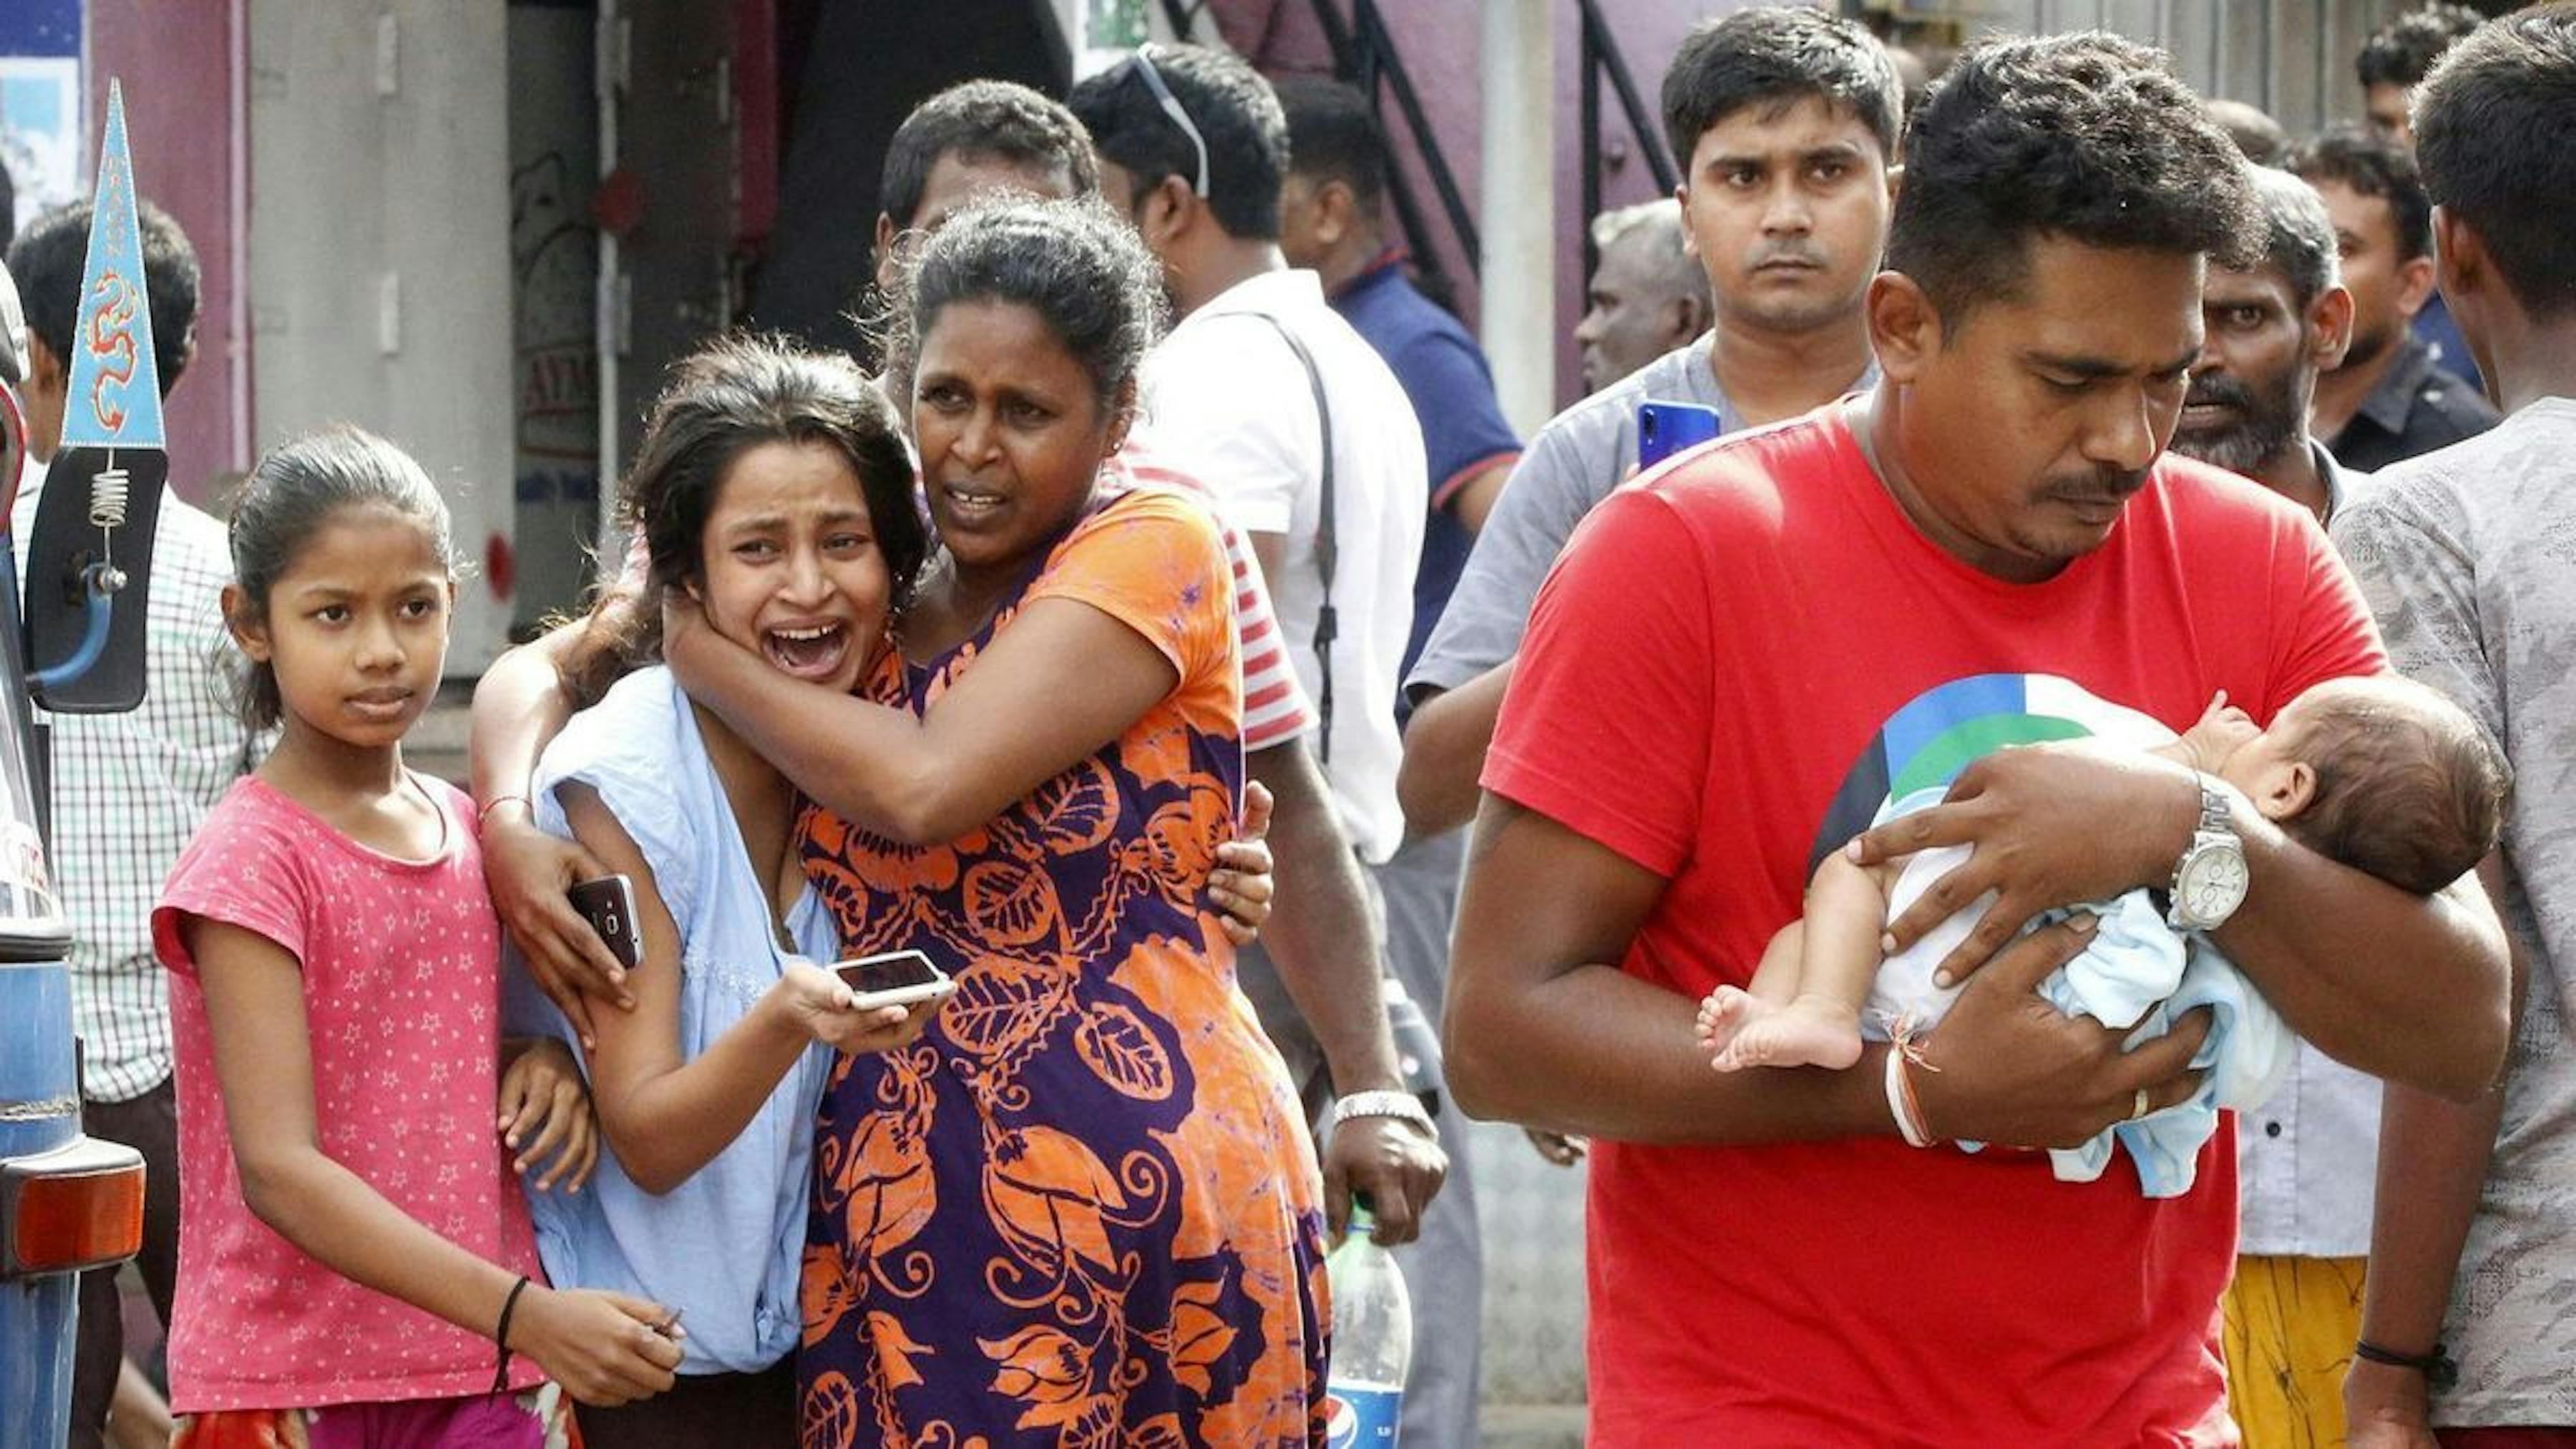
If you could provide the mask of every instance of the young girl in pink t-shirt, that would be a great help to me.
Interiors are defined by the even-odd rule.
[[[552,1446],[576,1440],[557,1383],[583,1402],[622,1403],[666,1389],[680,1355],[671,1314],[638,1298],[540,1284],[528,1213],[496,1135],[517,1153],[516,1169],[551,1160],[539,1184],[577,1190],[596,1150],[577,1071],[559,1046],[506,1050],[498,1035],[498,940],[469,802],[451,786],[405,769],[400,742],[438,689],[454,593],[448,513],[419,464],[383,440],[346,428],[294,441],[260,461],[229,528],[235,578],[222,603],[252,670],[245,705],[255,726],[283,725],[282,740],[259,771],[229,791],[174,868],[152,923],[170,983],[182,1169],[181,1275],[168,1348],[178,1445],[210,1449],[236,1444]]]

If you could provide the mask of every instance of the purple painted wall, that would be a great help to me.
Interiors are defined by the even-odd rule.
[[[233,14],[244,0],[200,0],[174,5],[162,0],[87,0],[88,62],[85,78],[88,133],[86,171],[93,170],[110,77],[122,80],[138,191],[173,215],[195,245],[203,275],[194,359],[165,404],[171,485],[191,500],[202,501],[212,474],[248,465],[235,402],[237,380],[247,380],[249,338],[235,310],[240,274],[235,249],[238,190],[234,173],[234,89],[242,82],[230,56]]]
[[[1430,124],[1472,210],[1480,205],[1480,19],[1474,4],[1379,0],[1379,8],[1425,107]],[[1579,20],[1576,5],[1556,4],[1555,209],[1562,239],[1556,268],[1557,396],[1559,406],[1574,400],[1579,390],[1578,361],[1570,333],[1583,312],[1581,158],[1586,139],[1580,131]],[[1213,0],[1210,9],[1227,41],[1270,73],[1330,73],[1332,60],[1311,0]],[[1655,110],[1665,64],[1687,30],[1702,17],[1742,7],[1740,3],[1710,3],[1706,0],[1598,0],[1648,109]],[[1604,152],[1613,160],[1603,176],[1604,209],[1648,199],[1656,191],[1643,153],[1629,136],[1605,81],[1602,103]],[[1459,257],[1443,258],[1459,282],[1460,311],[1473,321],[1479,299]],[[1410,163],[1415,155],[1390,104],[1387,110],[1400,161]],[[1407,164],[1428,212],[1438,215],[1433,191],[1416,164]],[[1347,21],[1350,0],[1329,0]]]

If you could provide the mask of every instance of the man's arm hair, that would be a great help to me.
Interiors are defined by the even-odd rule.
[[[2393,1082],[2384,1089],[2362,1337],[2407,1355],[2429,1352],[2439,1338],[2468,1232],[2475,1215],[2504,1109],[2505,1082],[2501,1075],[2487,1091],[2468,1103],[2451,1102]],[[2499,853],[2480,863],[2478,878],[2494,902],[2505,899],[2505,862]],[[2529,964],[2519,947],[2510,947],[2515,1026],[2520,1028],[2520,999],[2529,979]]]
[[[1325,779],[1301,738],[1246,755],[1247,773],[1271,790],[1275,801],[1270,837],[1275,859],[1276,905],[1262,935],[1282,983],[1324,1054],[1337,1096],[1360,1090],[1401,1088],[1403,1080],[1381,996],[1379,955],[1360,870],[1342,832]]]
[[[2251,886],[2245,905],[2213,937],[2300,1034],[2330,1056],[2356,1069],[2461,1103],[2486,1093],[2503,1065],[2511,1030],[2510,967],[2503,929],[2483,891],[2468,879],[2430,898],[2405,891],[2313,852],[2271,827],[2244,831]]]

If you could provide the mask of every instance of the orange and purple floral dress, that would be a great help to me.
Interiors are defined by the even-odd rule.
[[[1241,782],[1240,671],[1229,572],[1204,504],[1144,488],[1098,503],[986,631],[926,665],[889,658],[868,688],[881,701],[927,712],[1021,608],[1041,598],[1072,598],[1101,610],[1148,639],[1179,671],[1177,687],[1114,743],[1044,784],[990,824],[942,847],[907,848],[811,810],[802,829],[806,866],[835,913],[848,955],[918,947],[959,983],[927,1035],[907,1050],[838,1060],[819,1113],[799,1370],[805,1445],[1260,1445],[1320,1443],[1326,1342],[1319,1179],[1308,1133],[1280,1060],[1235,986],[1232,951],[1202,895],[1216,846],[1231,834]]]

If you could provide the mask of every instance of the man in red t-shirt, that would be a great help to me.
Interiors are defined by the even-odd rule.
[[[1908,1147],[1898,1135],[2061,1147],[2188,1095],[2202,1020],[2124,1055],[2116,1032],[2056,1013],[2031,988],[2081,945],[2080,921],[2016,936],[2043,909],[2176,884],[2175,923],[2208,931],[2296,1027],[2339,1060],[2456,1097],[2475,1094],[2501,1063],[2507,1017],[2502,934],[2475,896],[2415,897],[2299,848],[2223,783],[2136,754],[2048,744],[1969,760],[1982,740],[2046,736],[2065,700],[2086,695],[2186,727],[2219,688],[2262,720],[2315,681],[2387,668],[2370,616],[2312,518],[2253,484],[2163,453],[2200,346],[2202,267],[2260,235],[2236,154],[2152,52],[2100,35],[1994,42],[1965,56],[1921,111],[1869,324],[1886,381],[1871,395],[1697,453],[1614,496],[1583,525],[1540,598],[1494,747],[1459,931],[1446,1035],[1454,1090],[1470,1112],[1598,1138],[1589,1205],[1594,1444],[2231,1443],[2215,1330],[2236,1220],[2232,1130],[2205,1148],[2191,1194],[2150,1202],[2126,1166],[2089,1185],[2057,1182],[2039,1154]],[[1946,968],[1976,975],[1912,1059],[1873,1045],[1857,1069],[1716,1075],[1692,1043],[1693,1001],[1719,982],[1744,983],[1821,855],[1859,836],[1865,863],[1928,845],[1972,844],[1974,857],[1890,926],[1900,945],[1991,890],[1995,902]],[[1878,806],[1925,779],[1956,778],[1949,803],[1864,834]]]

